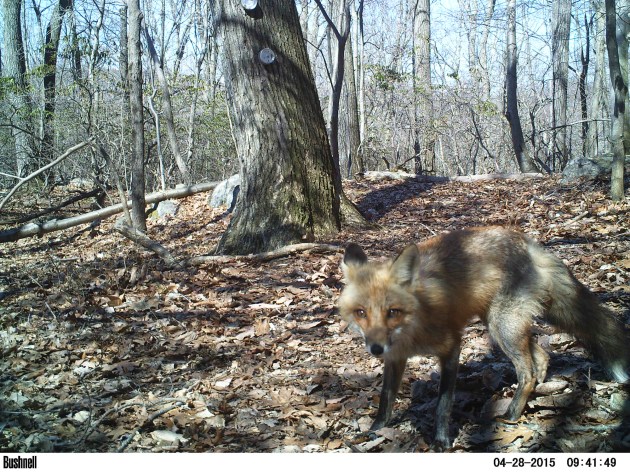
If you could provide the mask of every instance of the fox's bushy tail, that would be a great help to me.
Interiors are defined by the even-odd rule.
[[[530,252],[549,290],[550,302],[546,317],[549,322],[576,336],[619,383],[629,381],[628,369],[630,362],[630,340],[624,326],[611,311],[601,304],[597,297],[574,276],[560,259],[545,251],[536,244],[531,244]]]

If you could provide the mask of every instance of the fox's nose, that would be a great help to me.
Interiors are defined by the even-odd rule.
[[[370,345],[370,353],[375,356],[379,356],[383,354],[384,350],[383,346],[379,345],[381,344],[374,344]]]

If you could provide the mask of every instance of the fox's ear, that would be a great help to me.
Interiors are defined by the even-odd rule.
[[[414,243],[408,246],[397,256],[392,265],[392,273],[400,284],[409,284],[419,277],[420,267],[420,254],[418,248]]]
[[[341,268],[344,275],[348,278],[349,272],[349,266],[356,266],[365,264],[368,260],[367,256],[360,246],[354,243],[350,243],[346,248],[343,259],[341,264]]]

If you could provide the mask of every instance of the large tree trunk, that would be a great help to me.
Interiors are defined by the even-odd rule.
[[[510,126],[513,148],[518,165],[521,172],[537,172],[535,164],[525,149],[525,142],[523,134],[518,110],[517,93],[517,58],[516,35],[516,9],[515,0],[509,0],[507,8],[508,23],[507,30],[507,63],[506,86],[506,117]]]
[[[611,139],[613,152],[613,159],[611,181],[611,198],[616,201],[620,201],[624,199],[624,163],[625,159],[624,144],[625,110],[625,105],[628,89],[620,66],[619,55],[616,33],[616,13],[614,0],[605,0],[606,14],[606,40],[608,53],[610,77],[614,92]]]
[[[135,228],[142,231],[146,231],[145,202],[144,137],[143,102],[143,85],[140,36],[142,19],[139,0],[127,0],[128,16],[127,20],[128,30],[128,44],[130,99],[131,126],[133,147],[131,168],[132,180],[131,184],[132,216],[132,221]]]
[[[414,144],[415,170],[416,174],[435,170],[435,141],[433,125],[433,112],[430,51],[431,32],[430,23],[430,0],[414,0],[413,11],[413,52],[412,56],[413,66],[414,112]]]
[[[630,34],[630,0],[618,0],[615,2],[616,10],[616,27],[617,49],[619,56],[619,61],[621,74],[627,84],[629,76],[628,57],[628,52],[629,44],[628,37]],[[630,153],[630,113],[625,113],[624,136],[624,150],[626,154]],[[626,94],[625,104],[626,108],[630,106],[630,100]]]
[[[53,10],[50,21],[46,29],[46,37],[44,46],[43,65],[43,72],[44,109],[42,117],[42,149],[41,154],[44,164],[53,160],[54,152],[54,131],[57,65],[57,56],[63,19],[66,12],[72,9],[73,4],[73,0],[59,0]]]
[[[553,105],[552,138],[553,165],[560,169],[564,168],[568,160],[567,141],[567,107],[568,85],[568,52],[571,16],[571,0],[556,0],[553,5],[552,22],[552,47],[553,81],[552,101]]]
[[[32,117],[33,107],[28,90],[28,84],[26,80],[26,65],[21,22],[21,12],[22,0],[3,0],[2,9],[4,24],[4,36],[3,75],[11,80],[12,87],[8,87],[7,102],[11,107],[11,132],[14,139],[16,175],[21,176],[27,172],[27,168],[33,163],[34,156],[33,127]]]
[[[240,0],[221,0],[218,20],[222,30],[225,60],[225,73],[229,111],[232,120],[235,142],[241,170],[241,187],[232,219],[219,245],[218,253],[245,254],[271,250],[287,244],[310,240],[335,233],[340,229],[342,199],[341,180],[331,154],[323,118],[299,23],[298,15],[294,0],[270,0],[265,3],[264,12],[244,12]]]

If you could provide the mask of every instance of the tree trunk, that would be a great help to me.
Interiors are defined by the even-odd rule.
[[[430,43],[431,39],[430,16],[430,0],[414,0],[413,17],[413,52],[412,56],[413,68],[414,112],[414,144],[415,170],[416,174],[435,170],[435,139],[434,135],[431,72]]]
[[[590,58],[590,40],[593,21],[589,22],[585,14],[584,18],[585,34],[585,46],[581,50],[580,59],[582,67],[579,75],[578,88],[580,96],[582,127],[582,131],[581,135],[582,141],[582,152],[583,156],[586,156],[587,148],[587,139],[589,126],[588,117],[588,108],[587,81]]]
[[[364,17],[363,13],[364,7],[364,2],[361,2],[357,11],[357,20],[356,29],[357,35],[358,85],[359,113],[360,143],[361,143],[361,152],[362,156],[365,156],[365,144],[367,141],[367,125],[365,93],[365,56],[364,47],[365,43],[364,24]]]
[[[133,149],[131,167],[132,180],[131,184],[132,218],[134,227],[142,231],[146,231],[145,200],[144,138],[143,99],[143,85],[140,36],[142,19],[139,0],[128,0],[127,4],[128,8],[128,46],[131,126]]]
[[[611,139],[613,152],[613,160],[611,176],[611,198],[616,201],[620,201],[624,199],[624,162],[625,158],[624,145],[625,105],[628,89],[620,67],[619,54],[616,33],[616,13],[614,0],[605,0],[606,16],[606,41],[608,53],[610,77],[614,92]]]
[[[8,87],[7,102],[11,107],[11,132],[14,139],[16,175],[21,177],[33,163],[34,155],[34,143],[32,138],[33,124],[31,117],[33,116],[33,106],[28,91],[28,84],[26,78],[26,65],[21,22],[21,12],[22,0],[3,0],[2,9],[4,24],[4,76],[9,78],[12,86]]]
[[[46,35],[44,47],[43,64],[43,78],[44,108],[42,118],[42,148],[41,155],[44,163],[52,161],[54,154],[54,131],[57,65],[57,56],[63,19],[66,12],[72,9],[73,4],[73,0],[59,0],[53,10],[50,21],[46,29]]]
[[[553,2],[552,25],[552,47],[553,81],[552,101],[553,105],[552,136],[552,148],[553,156],[552,163],[555,168],[556,164],[562,170],[568,161],[567,142],[567,106],[568,84],[568,52],[571,17],[571,0],[557,0]]]
[[[330,144],[334,163],[339,170],[340,157],[339,148],[339,112],[345,72],[345,50],[350,32],[350,9],[348,0],[341,0],[338,4],[338,25],[333,21],[323,6],[320,0],[315,0],[328,25],[336,40],[336,46],[331,57],[333,60],[332,89],[328,109],[328,123]]]
[[[525,142],[523,134],[518,110],[517,93],[517,58],[516,35],[516,11],[515,0],[509,0],[507,7],[508,24],[507,29],[507,62],[506,85],[506,117],[510,126],[513,148],[518,165],[521,172],[537,172],[535,164],[525,149]]]
[[[485,101],[490,101],[491,95],[490,81],[487,56],[487,45],[491,26],[490,25],[495,10],[496,0],[487,0],[485,20],[484,21],[484,29],[479,47],[479,72],[482,88],[484,93],[483,97]]]
[[[192,180],[186,163],[180,151],[176,133],[169,86],[160,60],[154,47],[152,39],[149,34],[148,28],[145,26],[144,31],[149,53],[162,90],[164,119],[165,119],[169,144],[172,153],[183,180],[186,185],[190,185]]]
[[[332,157],[316,89],[300,27],[297,9],[293,0],[270,0],[265,3],[263,14],[245,13],[239,0],[221,0],[218,20],[222,30],[225,62],[225,77],[228,101],[241,173],[241,187],[232,219],[219,245],[218,252],[226,254],[245,254],[271,250],[287,244],[306,241],[336,233],[340,229],[342,200],[341,179]]]
[[[592,158],[607,151],[607,137],[610,132],[608,122],[609,115],[608,104],[608,82],[606,78],[606,20],[604,0],[592,0],[592,7],[595,13],[595,19],[593,33],[593,37],[595,44],[595,68],[591,94],[590,107],[590,114],[591,122],[587,133],[586,156]]]
[[[629,75],[628,58],[628,50],[629,44],[628,37],[630,33],[630,0],[618,0],[615,2],[616,8],[616,26],[617,48],[619,56],[619,63],[622,76],[627,85]],[[624,151],[626,154],[630,153],[630,113],[625,113],[624,136]],[[626,108],[630,106],[630,102],[626,94],[625,104]]]
[[[357,92],[356,72],[354,60],[354,52],[352,46],[352,41],[349,41],[346,47],[346,64],[348,69],[344,83],[345,92],[346,114],[348,125],[348,151],[349,171],[351,176],[365,171],[365,163],[363,159],[363,148],[361,145],[361,131],[359,123],[359,102]]]

